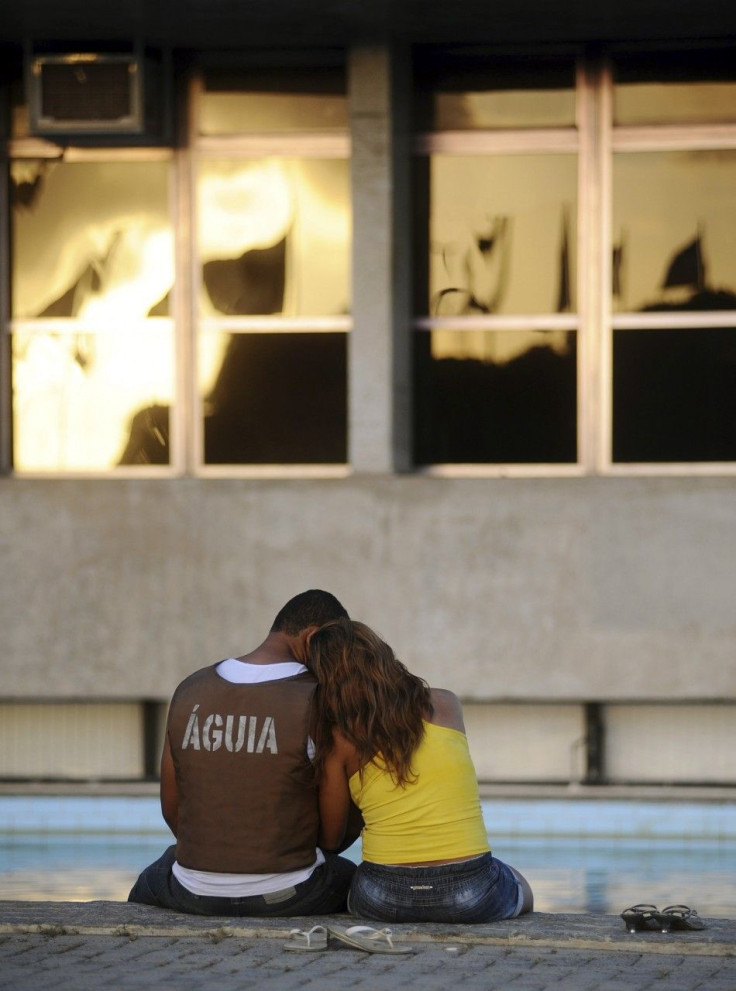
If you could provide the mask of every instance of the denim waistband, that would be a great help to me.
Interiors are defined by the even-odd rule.
[[[391,865],[379,864],[363,860],[362,867],[377,875],[393,876],[410,873],[413,878],[425,878],[455,876],[462,876],[474,873],[492,862],[492,855],[490,851],[471,857],[466,860],[428,866],[414,866],[398,864]]]

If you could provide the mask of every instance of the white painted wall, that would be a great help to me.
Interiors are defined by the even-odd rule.
[[[29,777],[63,777],[69,779],[87,779],[99,777],[126,778],[141,778],[144,773],[142,714],[140,706],[132,703],[116,703],[104,705],[64,704],[0,703],[0,778]]]
[[[584,746],[585,726],[583,706],[571,704],[557,705],[504,705],[465,703],[464,719],[472,757],[479,781],[554,782],[582,781],[586,774]]]
[[[612,780],[658,783],[696,780],[705,783],[736,782],[736,705],[699,706],[695,705],[614,705],[607,708],[605,718],[609,776]]]

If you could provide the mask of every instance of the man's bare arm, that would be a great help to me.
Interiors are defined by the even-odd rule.
[[[178,830],[178,791],[174,765],[169,742],[167,734],[162,754],[160,772],[160,798],[163,817],[176,838]]]

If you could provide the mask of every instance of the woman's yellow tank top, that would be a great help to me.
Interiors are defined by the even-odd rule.
[[[466,736],[462,732],[425,722],[425,735],[412,759],[413,779],[402,787],[396,785],[379,756],[371,763],[351,776],[349,783],[352,799],[362,812],[365,824],[362,835],[363,860],[383,864],[396,864],[470,857],[486,852],[490,849],[481,810],[476,776],[470,755]]]

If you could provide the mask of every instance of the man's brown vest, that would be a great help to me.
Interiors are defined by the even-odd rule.
[[[236,684],[223,680],[212,665],[193,674],[177,687],[170,706],[167,731],[176,772],[178,799],[177,860],[182,866],[197,870],[227,873],[271,873],[297,870],[314,864],[318,829],[318,802],[312,766],[307,753],[309,705],[316,681],[308,674],[257,684]]]

